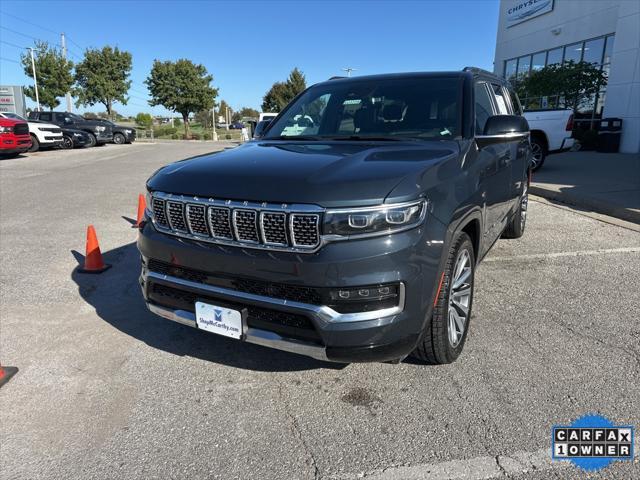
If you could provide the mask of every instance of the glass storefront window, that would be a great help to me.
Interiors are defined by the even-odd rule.
[[[532,56],[529,55],[521,57],[518,59],[517,74],[517,78],[521,78],[528,75],[530,69],[531,61],[531,57]]]
[[[562,62],[563,58],[563,48],[562,47],[552,50],[547,51],[547,60],[546,65],[558,64]]]
[[[603,63],[607,64],[611,62],[611,57],[613,50],[615,36],[613,35],[606,37],[606,43]]]
[[[602,63],[602,57],[605,40],[604,38],[597,39],[585,42],[584,47],[583,61],[594,64],[599,65]]]
[[[505,78],[509,80],[513,80],[515,78],[517,66],[517,59],[513,59],[508,61],[505,63]]]
[[[534,71],[539,70],[545,67],[545,62],[546,52],[542,52],[532,55],[531,70]]]
[[[574,44],[565,47],[564,62],[573,61],[576,63],[580,62],[582,57],[583,46],[582,42]]]

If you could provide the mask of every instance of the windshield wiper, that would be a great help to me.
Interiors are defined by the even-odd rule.
[[[260,140],[292,140],[313,141],[318,141],[323,137],[315,136],[293,135],[282,135],[280,136],[268,137],[264,137]]]
[[[414,141],[418,139],[412,137],[394,136],[377,136],[373,135],[369,136],[365,135],[350,135],[348,136],[340,136],[330,137],[327,139],[338,141],[403,141],[410,140]]]

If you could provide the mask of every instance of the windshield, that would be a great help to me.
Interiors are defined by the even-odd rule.
[[[27,121],[26,119],[17,114],[9,112],[4,112],[3,115],[4,116],[7,118],[9,118],[23,121]]]
[[[375,80],[361,80],[327,82],[309,89],[276,121],[270,129],[265,139],[292,138],[308,139],[319,138],[346,139],[399,139],[406,138],[429,139],[451,138],[459,135],[459,97],[460,81],[457,77],[411,77]]]
[[[84,121],[86,120],[82,117],[76,114],[72,113],[66,113],[65,116],[71,118],[76,121]]]

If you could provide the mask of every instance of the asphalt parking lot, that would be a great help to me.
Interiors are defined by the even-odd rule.
[[[96,478],[342,479],[363,478],[399,479],[462,478],[585,478],[582,472],[562,462],[549,462],[550,428],[589,413],[600,413],[615,422],[640,426],[640,232],[544,202],[531,201],[527,231],[521,240],[500,240],[478,271],[470,336],[463,354],[455,364],[435,367],[417,363],[333,365],[204,333],[158,318],[146,311],[137,283],[139,268],[135,246],[136,232],[127,219],[135,216],[137,196],[151,172],[171,161],[213,150],[212,142],[117,145],[67,152],[45,152],[0,162],[0,363],[20,367],[19,373],[0,390],[0,470],[4,479]],[[80,275],[74,272],[83,251],[87,224],[95,225],[106,261],[114,267],[101,275]],[[634,463],[616,463],[595,478],[640,478],[638,456]]]

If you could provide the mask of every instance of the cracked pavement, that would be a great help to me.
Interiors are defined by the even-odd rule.
[[[501,478],[533,479],[585,477],[575,467],[548,459],[551,425],[571,422],[585,413],[601,413],[616,422],[640,426],[640,274],[640,233],[539,201],[531,201],[527,231],[521,240],[500,240],[477,272],[471,331],[463,355],[452,365],[433,367],[417,363],[333,365],[208,334],[158,318],[146,311],[137,284],[136,232],[122,217],[133,217],[146,178],[164,163],[211,150],[211,143],[112,146],[69,152],[44,152],[0,163],[0,363],[20,367],[19,373],[0,390],[0,469],[3,479],[183,478],[206,479]],[[101,275],[83,277],[73,272],[77,262],[71,250],[83,251],[87,224],[95,224],[103,253],[113,268]],[[618,463],[593,478],[640,478],[640,466],[636,463]]]

